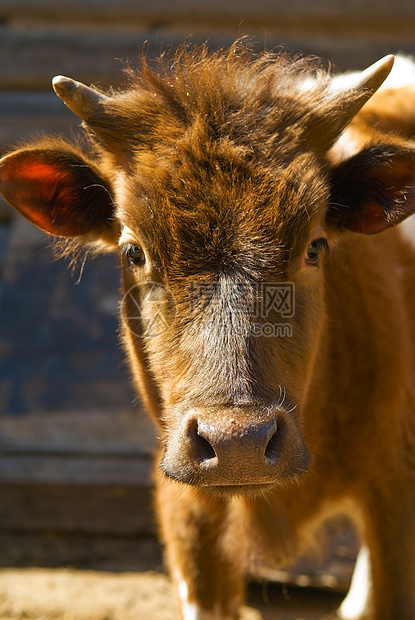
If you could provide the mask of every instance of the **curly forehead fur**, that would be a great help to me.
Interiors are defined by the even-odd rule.
[[[139,149],[157,148],[159,144],[174,143],[183,136],[183,130],[190,132],[192,141],[209,136],[214,140],[230,139],[237,145],[273,158],[277,148],[281,156],[287,148],[291,151],[292,140],[304,138],[306,131],[325,112],[330,82],[328,74],[320,68],[318,60],[311,58],[294,58],[282,53],[264,52],[256,55],[247,45],[238,42],[228,50],[209,52],[206,46],[190,48],[182,45],[170,59],[164,54],[152,69],[143,56],[139,69],[128,69],[130,83],[125,90],[113,93],[103,110],[104,114],[94,119],[94,126],[103,138],[109,139],[113,151],[124,149],[126,137]],[[107,115],[111,115],[112,127],[108,128]],[[117,146],[117,137],[122,144]]]
[[[292,250],[293,243],[304,247],[316,218],[324,206],[327,191],[320,155],[325,149],[313,136],[321,133],[328,99],[332,98],[329,88],[329,78],[312,59],[294,59],[282,54],[263,53],[256,56],[246,45],[236,44],[230,50],[211,53],[205,47],[192,49],[181,47],[170,60],[164,56],[153,69],[142,58],[140,70],[129,70],[130,84],[125,90],[113,93],[89,127],[97,142],[127,174],[123,178],[123,200],[118,212],[121,220],[139,228],[150,236],[160,264],[180,264],[180,273],[189,263],[189,247],[198,247],[198,260],[188,269],[197,273],[214,263],[229,266],[243,256],[245,266],[258,264],[257,256],[274,271],[283,267],[265,259],[276,259],[275,247]]]

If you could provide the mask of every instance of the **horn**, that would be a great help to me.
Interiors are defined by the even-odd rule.
[[[55,92],[64,102],[70,110],[86,122],[90,122],[98,112],[102,103],[109,100],[109,97],[105,96],[94,89],[72,79],[64,76],[55,76],[52,81],[52,85]]]
[[[354,90],[365,89],[372,96],[385,80],[388,76],[394,64],[395,57],[392,55],[388,55],[383,58],[372,65],[361,73],[354,85]]]
[[[348,122],[352,119],[369,99],[372,97],[388,76],[394,64],[394,55],[388,55],[374,64],[358,75],[356,79],[350,83],[348,87],[337,93],[340,96],[344,114]]]
[[[368,100],[372,97],[388,76],[394,64],[394,55],[388,55],[371,66],[356,76],[352,74],[347,79],[349,84],[340,88],[335,88],[335,82],[328,97],[319,110],[320,122],[317,122],[314,128],[310,127],[310,133],[309,137],[325,151],[329,149]],[[320,135],[316,137],[316,129]]]

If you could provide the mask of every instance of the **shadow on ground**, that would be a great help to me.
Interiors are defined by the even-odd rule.
[[[161,548],[152,536],[121,537],[69,535],[49,533],[34,534],[8,531],[0,533],[0,620],[101,620],[134,620],[139,613],[140,620],[175,620],[175,600],[172,586],[163,568]],[[244,620],[257,620],[262,616],[263,620],[316,620],[337,607],[341,599],[340,594],[331,591],[255,582],[250,584],[248,591],[248,607],[244,611]]]

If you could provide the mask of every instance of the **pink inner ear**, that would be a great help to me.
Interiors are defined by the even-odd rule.
[[[27,162],[21,166],[19,171],[23,181],[26,179],[32,181],[43,183],[48,183],[52,178],[57,176],[57,170],[56,166],[52,166],[43,162],[39,162],[34,161],[30,162]]]
[[[53,235],[67,237],[86,235],[99,235],[108,225],[113,206],[105,181],[86,159],[82,155],[64,151],[42,149],[38,151],[29,149],[15,152],[0,161],[0,189],[6,200],[24,216],[40,228]]]
[[[21,212],[40,228],[49,232],[52,226],[56,226],[54,213],[53,209],[46,210],[43,206],[50,204],[54,186],[59,178],[58,168],[42,162],[28,162],[21,166],[19,172],[21,176],[22,189],[22,193],[16,192],[16,198],[19,202]]]
[[[57,162],[47,162],[40,160],[34,160],[30,155],[25,157],[14,157],[8,158],[1,164],[1,190],[7,200],[27,218],[39,227],[48,232],[59,235],[66,235],[66,229],[67,225],[62,222],[56,221],[58,215],[53,200],[57,187],[64,181],[65,175],[60,166]],[[66,210],[61,201],[60,209]]]

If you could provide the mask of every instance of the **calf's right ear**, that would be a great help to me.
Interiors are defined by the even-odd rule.
[[[386,144],[381,143],[370,146],[334,168],[331,174],[331,199],[326,219],[328,223],[338,229],[345,229],[366,234],[378,233],[399,223],[409,216],[415,213],[415,150],[412,145]]]
[[[25,217],[47,233],[61,237],[83,237],[88,241],[102,239],[110,243],[114,236],[112,218],[114,209],[109,184],[97,167],[79,150],[60,140],[47,139],[17,150],[0,159],[0,190],[7,202]]]

